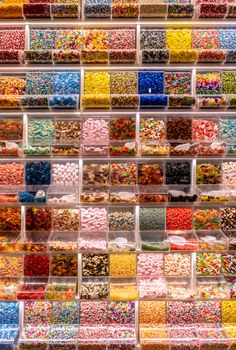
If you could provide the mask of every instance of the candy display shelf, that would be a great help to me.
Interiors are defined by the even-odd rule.
[[[236,2],[227,0],[162,1],[136,0],[99,0],[19,1],[4,0],[0,5],[0,350],[236,350],[236,58]]]

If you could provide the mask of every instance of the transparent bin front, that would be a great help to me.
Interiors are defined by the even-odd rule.
[[[120,232],[114,231],[110,231],[108,234],[108,251],[111,252],[131,252],[136,250],[136,245],[135,232],[133,231],[127,231],[129,232],[121,231]]]
[[[167,299],[174,300],[194,300],[196,295],[196,292],[191,279],[189,278],[169,278],[169,276],[166,280],[167,286]]]
[[[20,234],[16,232],[4,233],[6,232],[0,232],[0,252],[16,252],[20,250]]]
[[[107,300],[109,295],[109,286],[108,279],[103,277],[93,277],[91,278],[83,277],[80,284],[79,291],[80,299],[83,300]]]
[[[98,187],[94,186],[90,185],[92,186],[83,186],[81,190],[80,199],[82,203],[109,203],[109,188],[107,187]]]
[[[110,294],[110,300],[117,300],[115,301],[122,300],[126,301],[131,300],[138,300],[138,290],[137,283],[135,278],[111,278],[110,281],[110,286],[109,290]]]
[[[27,231],[22,239],[22,243],[21,241],[20,246],[21,251],[30,252],[46,252],[47,250],[47,243],[50,236],[50,232],[47,231],[43,232],[44,231],[40,232],[29,231],[28,233]]]
[[[171,202],[193,202],[197,201],[198,196],[198,192],[196,188],[194,186],[178,185],[178,189],[175,188],[177,187],[173,185],[169,185],[168,188],[168,201]]]
[[[21,282],[18,287],[17,290],[17,299],[20,300],[28,300],[33,299],[37,300],[44,299],[45,297],[45,292],[47,284],[48,279],[46,278],[37,278],[25,277]]]
[[[56,232],[52,233],[47,243],[48,251],[71,252],[77,252],[77,245],[78,233],[76,232],[70,232],[68,235],[68,232]]]
[[[112,186],[110,189],[110,201],[111,203],[130,204],[134,204],[138,203],[138,190],[136,186],[129,187],[125,186]]]
[[[197,280],[197,298],[200,299],[216,299],[214,298],[221,299],[226,299],[230,298],[231,294],[230,286],[229,285],[222,277],[206,278],[202,277],[198,277]]]
[[[187,232],[181,231],[183,232],[177,231],[175,232],[171,231],[167,231],[168,233],[168,238],[170,242],[170,250],[187,251],[194,251],[198,250],[198,239],[194,231],[185,231]]]
[[[211,251],[209,250],[218,251],[223,251],[228,249],[228,239],[225,234],[221,231],[220,230],[218,231],[197,231],[196,233],[198,237],[199,241],[199,250],[204,250]]]
[[[81,252],[91,252],[89,253],[96,252],[106,252],[107,250],[107,233],[105,232],[80,232],[78,240],[78,250]]]
[[[74,300],[76,296],[76,294],[77,278],[63,277],[50,277],[48,281],[48,282],[45,295],[47,300]]]
[[[164,231],[141,231],[140,234],[140,247],[142,251],[169,251],[169,241],[167,233]]]

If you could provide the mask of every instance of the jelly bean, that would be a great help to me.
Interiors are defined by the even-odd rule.
[[[164,76],[163,72],[139,72],[138,75],[138,90],[139,94],[163,94],[164,92]]]
[[[176,29],[167,29],[166,34],[166,46],[168,49],[175,50],[173,49],[184,50],[191,49],[192,47],[192,35],[191,30],[187,29],[180,29],[182,30]]]
[[[199,184],[217,184],[221,183],[221,166],[220,164],[210,163],[199,163],[198,165],[197,163],[196,174],[196,183]]]
[[[198,30],[200,29],[193,29],[192,34],[192,47],[195,49],[200,49],[205,50],[209,49],[210,50],[219,48],[219,32],[218,30],[210,29],[202,30],[204,29]]]
[[[55,49],[55,41],[57,37],[58,33],[56,30],[51,30],[31,29],[30,34],[30,49],[35,50],[50,50]]]
[[[136,275],[136,255],[134,254],[111,254],[110,257],[109,266],[110,276],[113,277],[135,277]]]
[[[218,72],[209,72],[211,73],[206,72],[202,73],[197,73],[196,78],[196,93],[199,94],[207,94],[205,95],[212,94],[220,94],[221,92],[221,74]]]
[[[135,302],[133,301],[120,302],[116,301],[111,301],[108,305],[108,324],[125,324],[130,325],[135,324]]]
[[[186,94],[191,94],[191,73],[185,72],[180,72],[176,73],[172,72],[166,72],[165,75],[165,94],[169,95],[170,94],[181,94],[179,95]]]
[[[203,253],[197,253],[196,260],[196,274],[199,276],[217,276],[220,274],[221,268],[221,255],[218,253],[205,252]]]
[[[172,325],[178,325],[185,326],[194,322],[194,303],[190,302],[182,301],[168,301],[167,304],[167,322]]]
[[[164,275],[167,276],[179,276],[183,277],[184,276],[186,277],[191,275],[191,257],[189,254],[173,253],[169,253],[164,256]]]
[[[192,225],[192,212],[191,208],[167,208],[166,213],[166,226],[167,230],[191,230],[193,226]]]

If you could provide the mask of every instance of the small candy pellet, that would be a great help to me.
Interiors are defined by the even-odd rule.
[[[112,284],[110,286],[110,300],[118,300],[116,301],[122,300],[126,301],[131,300],[137,300],[138,298],[138,292],[136,284],[130,284],[124,284],[120,285]]]
[[[219,29],[219,46],[221,49],[230,50],[235,50],[236,48],[236,42],[235,44],[236,37],[236,33],[235,29],[229,29],[223,28],[225,29]]]
[[[222,301],[222,322],[224,323],[235,324],[236,320],[236,300],[231,300],[229,301]]]
[[[188,254],[174,253],[164,254],[164,275],[167,276],[177,276],[186,277],[191,275],[191,256]]]
[[[135,324],[135,302],[133,301],[119,301],[121,302],[115,301],[111,301],[108,305],[108,318],[107,320],[108,324],[126,324],[131,325]]]
[[[141,28],[140,39],[140,43],[141,49],[149,49],[147,50],[153,49],[157,50],[166,48],[166,34],[165,30],[157,29],[152,28],[154,29],[143,28],[142,30]]]
[[[200,49],[205,50],[210,49],[208,50],[218,49],[219,47],[219,32],[218,30],[210,29],[202,30],[204,29],[193,29],[192,34],[192,47],[195,49]]]
[[[180,29],[182,30],[176,29],[167,29],[166,34],[166,45],[167,49],[173,50],[177,49],[178,50],[182,49],[186,50],[188,49],[192,49],[192,35],[191,30],[187,29]]]
[[[135,228],[135,217],[133,212],[127,211],[121,211],[117,210],[109,213],[109,230],[112,231],[133,231]]]
[[[26,75],[26,93],[29,95],[48,95],[53,94],[53,74],[49,72],[28,72]]]
[[[19,323],[19,303],[17,302],[1,302],[0,305],[0,313],[1,325],[5,325],[3,326],[6,330],[8,325],[10,329],[14,329]]]
[[[140,301],[139,304],[139,324],[142,325],[150,325],[166,324],[166,306],[164,301]]]
[[[0,257],[0,276],[3,277],[22,277],[23,273],[23,258],[19,255],[20,256],[2,255]]]
[[[200,6],[199,11],[199,18],[224,18],[227,12],[227,5],[222,3],[223,4],[211,3],[202,3],[198,6]]]
[[[218,230],[220,229],[221,221],[221,213],[219,209],[215,208],[195,208],[194,213],[194,226],[195,230]]]
[[[85,0],[84,7],[84,14],[85,18],[110,18],[111,16],[111,0]]]
[[[27,325],[42,326],[46,326],[49,324],[50,320],[52,304],[50,302],[46,301],[26,301],[24,305],[25,305],[24,312],[24,323]]]
[[[32,29],[30,32],[30,49],[35,50],[50,50],[55,49],[55,42],[57,34],[56,30],[50,30]]]
[[[74,72],[56,72],[58,73],[54,73],[54,81],[53,92],[54,94],[63,95],[63,94],[68,95],[79,95],[80,91],[80,73]]]
[[[70,277],[77,276],[78,264],[77,255],[75,254],[56,254],[52,256],[51,257],[50,267],[51,269],[51,275],[60,277],[62,276],[66,276]]]
[[[148,254],[142,253],[138,255],[137,266],[137,275],[141,277],[150,277],[148,276],[162,277],[163,275],[163,254],[147,253]]]
[[[1,2],[0,7],[0,18],[3,19],[12,19],[10,18],[19,19],[23,19],[23,15],[22,6],[21,4],[2,4]]]
[[[167,4],[159,3],[154,2],[156,1],[144,0],[140,0],[140,18],[165,18],[167,13]]]
[[[86,302],[81,302],[80,309],[80,324],[84,326],[88,326],[105,325],[107,321],[107,302],[105,301],[90,301]]]
[[[217,276],[220,274],[221,268],[221,254],[217,253],[209,252],[204,252],[202,253],[197,253],[196,260],[196,274],[199,276]]]
[[[79,323],[79,312],[80,314],[79,303],[76,301],[70,301],[62,302],[54,301],[52,305],[51,316],[51,320],[49,321],[53,324],[70,324],[70,325]]]
[[[221,165],[216,163],[199,163],[198,165],[197,163],[196,174],[196,183],[199,184],[220,184],[221,182]]]
[[[139,11],[139,7],[138,0],[131,0],[127,3],[125,0],[113,0],[112,3],[112,18],[138,18]]]
[[[10,163],[0,164],[0,185],[22,185],[24,182],[24,164],[20,163],[12,162]]]
[[[111,254],[110,257],[109,266],[110,276],[113,277],[135,277],[136,275],[136,255],[131,253],[129,254]]]
[[[108,259],[108,255],[106,254],[82,254],[82,275],[85,276],[108,276],[109,270]]]
[[[218,299],[213,301],[196,301],[194,306],[195,310],[194,317],[194,321],[198,323],[220,323],[221,321],[221,303]]]
[[[52,4],[51,9],[51,14],[53,19],[62,18],[78,18],[79,16],[80,10],[78,4]]]
[[[165,208],[140,208],[139,223],[139,227],[140,231],[150,231],[161,230],[165,229]]]
[[[192,230],[193,226],[192,221],[192,209],[190,208],[172,208],[170,207],[166,209],[166,229],[169,230]]]
[[[236,73],[234,72],[222,72],[222,93],[225,94],[236,94],[236,90],[235,86],[236,82]]]
[[[148,72],[142,71],[138,73],[138,90],[139,94],[147,95],[152,94],[163,94],[164,92],[164,73],[162,72]]]
[[[221,77],[221,73],[216,71],[217,72],[207,72],[197,73],[196,76],[196,94],[208,95],[213,94],[221,94],[222,87],[221,86],[222,82]]]
[[[180,301],[168,301],[167,304],[167,322],[168,324],[185,326],[185,325],[192,324],[194,321],[194,303],[190,302]]]

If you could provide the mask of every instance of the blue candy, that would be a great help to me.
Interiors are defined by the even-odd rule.
[[[147,107],[150,108],[158,108],[156,107],[162,108],[166,107],[168,102],[168,97],[164,95],[142,95],[144,96],[140,96],[140,107],[143,108]]]
[[[49,106],[51,109],[64,108],[78,108],[78,101],[77,96],[73,95],[54,95],[56,96],[51,96],[49,99]]]
[[[80,92],[80,73],[78,72],[59,72],[54,74],[54,94],[61,95],[78,95]]]
[[[25,168],[26,173],[25,177],[27,186],[28,185],[50,185],[51,179],[51,163],[47,161],[44,161],[40,162],[27,162],[26,165],[26,170]]]
[[[224,29],[220,29],[219,32],[219,48],[221,49],[232,50],[236,49],[236,30],[234,29],[228,29],[230,30]]]
[[[138,83],[139,87],[138,90],[139,94],[163,94],[164,92],[164,73],[162,72],[139,72],[138,75]]]
[[[3,325],[15,325],[16,328],[19,323],[19,303],[17,302],[0,302],[0,324]]]

